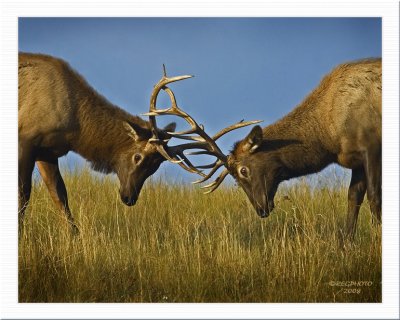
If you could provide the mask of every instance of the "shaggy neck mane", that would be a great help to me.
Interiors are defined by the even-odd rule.
[[[85,82],[84,84],[88,89],[86,93],[83,97],[79,97],[79,137],[75,138],[76,144],[72,146],[74,151],[81,155],[90,162],[93,169],[105,173],[115,172],[117,160],[120,155],[130,150],[134,147],[135,142],[124,124],[128,122],[134,123],[140,126],[150,134],[149,123],[138,117],[131,115],[118,107],[113,105],[92,89]],[[140,137],[143,139],[150,137]]]
[[[274,155],[279,161],[285,169],[287,176],[294,177],[319,171],[335,160],[335,156],[324,147],[323,141],[328,139],[323,127],[320,122],[318,111],[320,103],[326,103],[325,93],[329,86],[332,74],[325,77],[317,88],[308,96],[292,111],[284,117],[273,124],[263,129],[263,143],[260,150]]]

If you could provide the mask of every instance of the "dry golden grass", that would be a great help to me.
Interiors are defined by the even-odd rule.
[[[168,185],[160,180],[146,182],[136,206],[130,208],[121,204],[117,191],[117,183],[110,178],[95,178],[87,169],[65,175],[71,208],[81,232],[77,238],[71,235],[65,219],[55,208],[42,182],[35,184],[25,223],[25,230],[19,242],[19,302],[26,302],[381,302],[381,228],[371,223],[371,215],[367,204],[362,205],[355,243],[342,249],[338,244],[339,230],[344,223],[347,203],[346,188],[311,190],[306,183],[280,189],[277,196],[277,207],[269,219],[259,219],[243,192],[235,187],[225,187],[208,196],[191,186],[177,184]],[[365,281],[355,283],[349,281]]]

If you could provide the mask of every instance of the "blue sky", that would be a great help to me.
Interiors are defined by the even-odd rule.
[[[162,75],[162,64],[166,63],[168,75],[194,74],[195,78],[172,85],[180,106],[200,123],[204,124],[207,131],[211,134],[232,123],[242,119],[250,120],[261,119],[265,126],[279,119],[301,102],[303,98],[317,86],[322,77],[338,64],[351,60],[369,57],[380,57],[382,51],[381,18],[19,18],[19,51],[46,53],[63,58],[86,79],[93,87],[110,101],[133,114],[140,114],[147,111],[152,88]],[[219,142],[226,153],[236,141],[244,137],[250,129],[244,128],[227,135]],[[164,164],[160,172],[172,177],[193,178],[176,166]],[[78,157],[69,154],[62,162],[68,165],[81,162]],[[167,100],[164,96],[159,105],[164,107]],[[160,125],[167,123],[173,119],[161,119]],[[184,123],[177,121],[180,126]]]

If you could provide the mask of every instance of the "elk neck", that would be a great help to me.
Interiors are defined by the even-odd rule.
[[[127,130],[124,126],[124,122],[134,122],[147,129],[148,123],[137,116],[133,116],[118,107],[113,105],[103,98],[96,95],[91,96],[85,96],[78,104],[79,133],[73,146],[73,150],[91,162],[93,169],[106,173],[115,172],[116,168],[116,164],[120,156],[135,147],[135,140],[128,134]]]
[[[271,157],[279,163],[280,168],[283,172],[283,176],[287,179],[317,172],[321,170],[329,164],[335,161],[336,156],[326,148],[327,138],[324,130],[318,118],[318,112],[314,112],[318,107],[319,102],[314,99],[307,99],[297,107],[293,111],[277,122],[263,129],[263,138],[266,152],[264,157]]]

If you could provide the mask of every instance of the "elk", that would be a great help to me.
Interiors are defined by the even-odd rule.
[[[266,218],[274,208],[274,197],[279,185],[282,181],[320,171],[332,162],[352,170],[350,185],[348,191],[348,216],[344,235],[350,239],[354,238],[359,210],[366,192],[371,210],[377,221],[381,223],[381,179],[382,161],[381,157],[382,117],[382,82],[381,59],[365,59],[339,65],[329,74],[324,77],[317,88],[312,91],[295,109],[275,123],[262,128],[258,125],[253,127],[251,131],[243,140],[236,142],[229,155],[225,156],[215,142],[221,134],[210,137],[191,119],[192,133],[198,134],[197,142],[187,145],[181,145],[181,149],[201,149],[193,154],[207,154],[215,156],[217,160],[213,164],[195,167],[203,177],[194,183],[201,183],[211,178],[219,168],[226,167],[215,181],[205,187],[211,192],[217,188],[228,174],[232,175],[245,192],[259,216]],[[161,115],[166,113],[159,110],[152,110],[151,115]],[[212,169],[206,175],[199,169]],[[182,134],[176,133],[177,138]]]
[[[74,233],[79,232],[69,208],[66,188],[59,169],[58,158],[65,155],[70,151],[76,152],[90,162],[93,169],[105,173],[116,173],[120,182],[120,196],[123,203],[129,206],[135,205],[145,180],[157,170],[165,158],[159,151],[161,145],[163,150],[167,149],[166,145],[171,136],[167,133],[175,130],[175,123],[171,123],[162,129],[153,130],[148,122],[137,116],[132,115],[112,104],[99,94],[76,72],[63,60],[47,55],[39,54],[19,53],[18,80],[18,145],[19,149],[18,160],[19,230],[22,226],[25,210],[30,197],[34,165],[36,164],[50,194],[58,209],[64,212]],[[169,78],[165,76],[155,86],[150,99],[154,104],[160,91],[166,84],[190,78],[192,76],[181,76]],[[152,136],[157,135],[157,142]]]

